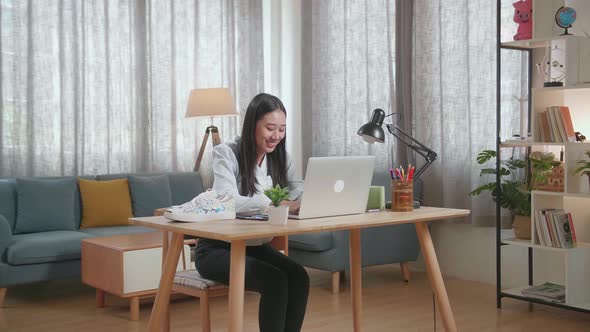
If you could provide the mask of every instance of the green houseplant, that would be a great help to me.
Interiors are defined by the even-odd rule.
[[[282,225],[286,224],[288,218],[289,208],[288,206],[281,206],[280,202],[289,198],[289,191],[288,187],[282,188],[278,184],[275,186],[264,190],[264,194],[271,200],[272,204],[269,208],[268,215],[270,224]]]
[[[482,185],[473,190],[469,195],[476,196],[488,191],[490,192],[494,202],[496,202],[500,192],[501,193],[500,200],[501,207],[509,210],[517,215],[530,216],[530,180],[528,176],[523,177],[519,176],[518,171],[526,168],[526,163],[524,160],[511,158],[502,162],[500,171],[501,181],[500,188],[496,187],[495,177],[498,172],[496,168],[482,168],[479,175],[484,176],[492,175],[492,181]],[[496,152],[492,150],[483,150],[478,154],[477,159],[478,164],[481,165],[496,157]]]
[[[495,179],[498,171],[496,168],[483,168],[480,173],[481,176],[487,176],[492,175],[492,181],[482,185],[473,190],[470,194],[476,196],[489,191],[495,203],[500,195],[500,207],[510,210],[514,217],[513,226],[516,238],[530,239],[531,231],[531,222],[530,218],[531,212],[531,188],[537,185],[546,183],[549,175],[554,167],[562,163],[555,159],[554,153],[537,152],[532,152],[528,157],[530,164],[530,170],[527,169],[527,163],[525,160],[512,158],[501,162],[500,176],[501,178],[500,188],[497,188]],[[496,158],[496,151],[490,150],[483,150],[477,156],[477,160],[478,164],[483,165],[491,160]]]
[[[496,168],[482,168],[480,172],[480,176],[490,176],[493,180],[476,188],[469,195],[477,196],[485,192],[490,192],[493,201],[497,202],[499,197],[500,207],[510,210],[514,217],[513,225],[516,237],[521,238],[530,238],[530,216],[531,210],[530,179],[529,172],[525,172],[526,168],[526,161],[519,159],[511,158],[501,162],[500,171]],[[477,156],[477,163],[482,166],[489,161],[496,158],[496,151],[492,150],[482,150]],[[496,175],[499,172],[501,178],[500,187],[496,186]]]
[[[574,174],[578,174],[585,175],[588,177],[589,183],[589,188],[590,186],[590,150],[585,150],[585,155],[589,158],[585,160],[578,160],[576,164],[577,166],[574,170]]]

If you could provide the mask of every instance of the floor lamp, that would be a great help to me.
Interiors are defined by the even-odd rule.
[[[187,110],[185,117],[210,117],[212,122],[212,117],[229,116],[238,116],[234,100],[228,88],[209,88],[207,89],[193,89],[190,93]],[[211,125],[206,128],[194,168],[195,173],[199,170],[200,166],[209,136],[211,133],[213,146],[221,144],[218,127]]]

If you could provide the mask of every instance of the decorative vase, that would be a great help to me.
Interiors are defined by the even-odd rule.
[[[521,239],[525,239],[530,240],[531,238],[531,216],[514,215],[513,223],[513,227],[514,233],[516,238]]]
[[[284,225],[287,223],[289,211],[289,207],[287,206],[282,206],[276,207],[271,205],[268,209],[269,223],[273,225]]]

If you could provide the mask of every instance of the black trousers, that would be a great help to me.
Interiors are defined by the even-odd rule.
[[[309,276],[303,267],[267,244],[257,246],[246,246],[245,285],[246,290],[258,292],[261,296],[259,306],[259,326],[261,332],[297,332],[301,330],[306,308],[309,290]],[[196,267],[200,274],[205,278],[223,283],[229,284],[230,256],[230,244],[226,242],[202,238],[198,241],[195,258]]]

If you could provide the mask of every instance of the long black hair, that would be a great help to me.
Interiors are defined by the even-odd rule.
[[[275,96],[266,93],[262,93],[255,96],[248,106],[244,119],[241,137],[238,148],[238,154],[237,156],[241,181],[240,195],[247,196],[252,196],[257,193],[256,186],[257,182],[256,177],[257,156],[256,133],[256,124],[264,115],[279,109],[286,114],[286,110],[280,99]],[[287,176],[286,137],[284,137],[275,148],[272,152],[266,155],[267,168],[271,177],[273,182],[273,186],[277,184],[285,188],[288,184]]]

